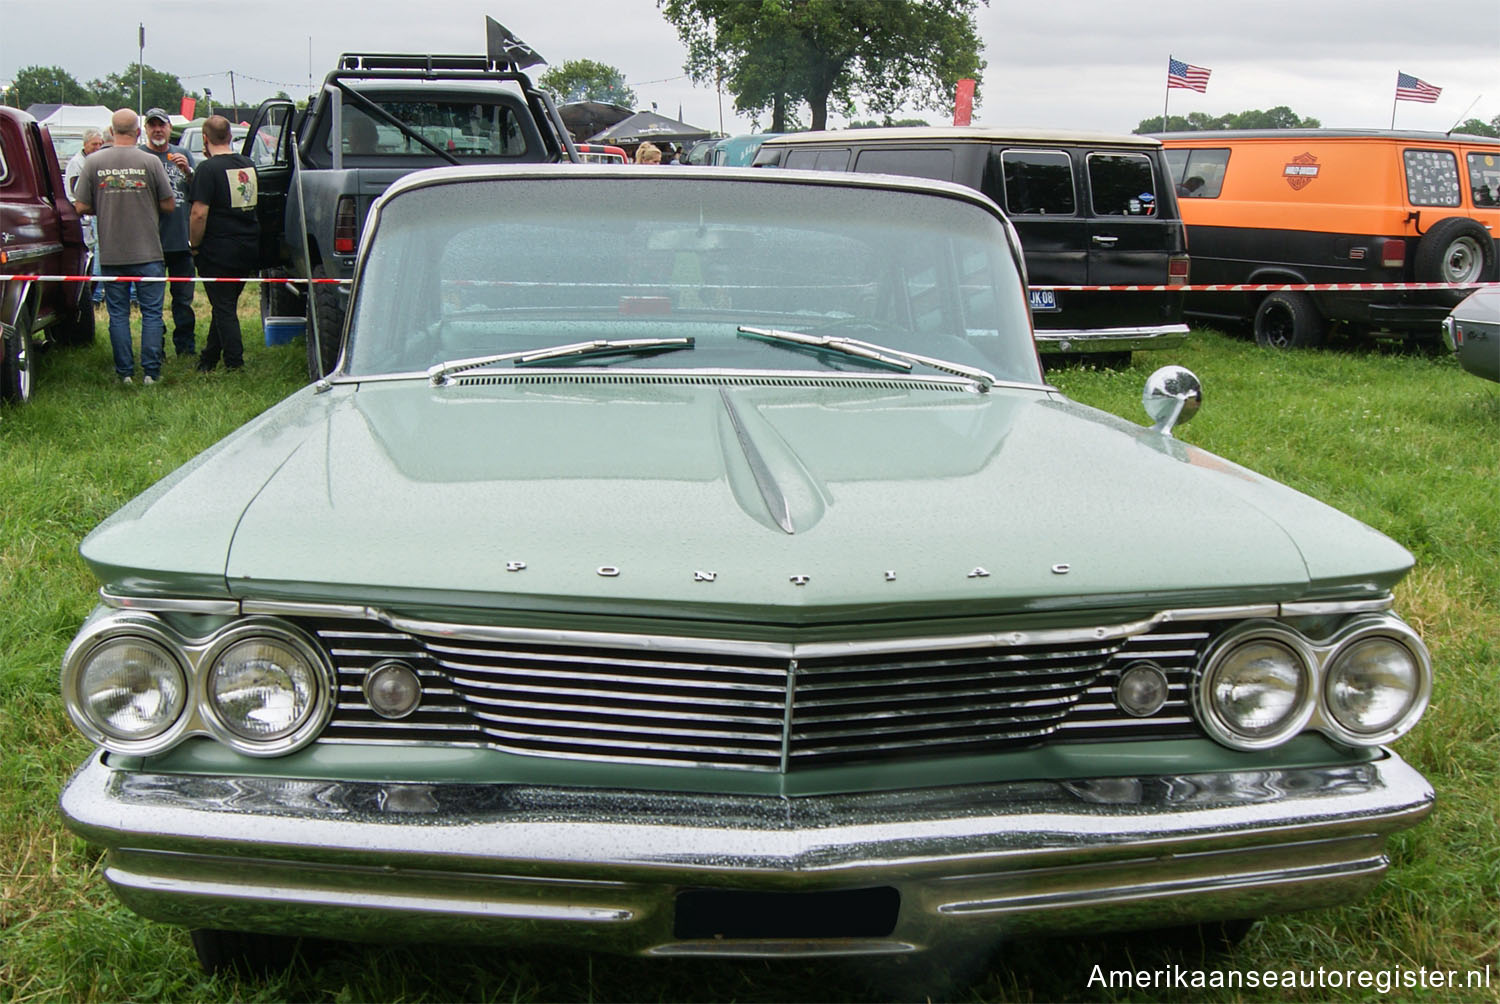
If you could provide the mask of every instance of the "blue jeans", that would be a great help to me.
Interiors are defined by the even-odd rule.
[[[109,318],[108,327],[117,376],[132,376],[134,371],[130,317],[131,284],[136,287],[136,298],[141,310],[141,365],[144,373],[154,378],[159,378],[164,358],[163,345],[165,329],[162,312],[165,289],[165,283],[146,282],[134,284],[105,283],[105,301]],[[108,276],[164,277],[166,273],[164,261],[124,265],[101,265],[102,274]]]

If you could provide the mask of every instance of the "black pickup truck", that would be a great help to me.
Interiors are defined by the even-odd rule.
[[[487,55],[344,54],[306,109],[299,112],[290,100],[273,99],[259,106],[242,151],[257,164],[262,274],[303,279],[350,279],[368,206],[394,181],[414,171],[443,165],[579,161],[579,156],[549,94],[536,88],[523,70],[543,61],[534,51],[491,20]],[[334,370],[341,354],[348,285],[262,284],[261,316],[306,316],[309,378],[315,380]]]

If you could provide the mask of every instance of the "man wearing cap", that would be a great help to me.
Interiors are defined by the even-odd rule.
[[[135,111],[124,107],[112,115],[110,145],[86,157],[75,186],[74,203],[79,214],[96,216],[102,275],[157,278],[165,277],[158,218],[176,208],[171,185],[161,162],[136,145],[140,129]],[[137,294],[141,309],[141,364],[147,386],[160,381],[163,356],[162,282],[141,282]],[[134,367],[130,321],[130,293],[128,283],[107,283],[105,297],[115,369],[121,384],[131,384]]]
[[[189,212],[188,192],[195,167],[193,155],[171,141],[170,117],[161,107],[152,107],[145,113],[146,149],[161,161],[171,184],[175,202],[174,210],[160,219],[160,236],[167,273],[170,277],[191,279],[195,275],[193,257],[189,248]],[[192,306],[195,283],[182,281],[169,284],[173,327],[172,338],[176,354],[180,357],[195,355],[195,317]]]

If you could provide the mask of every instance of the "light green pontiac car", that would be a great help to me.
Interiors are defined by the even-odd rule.
[[[64,656],[61,692],[74,724],[100,747],[62,791],[61,810],[74,831],[106,849],[105,878],[138,914],[191,928],[201,961],[213,968],[272,960],[293,934],[361,940],[532,942],[655,955],[881,954],[986,944],[1019,933],[1208,924],[1222,934],[1259,915],[1350,901],[1381,880],[1387,838],[1430,812],[1431,786],[1385,745],[1411,728],[1428,703],[1432,668],[1422,641],[1391,609],[1391,590],[1412,564],[1405,549],[1324,505],[1173,437],[1202,395],[1191,373],[1160,370],[1147,385],[1148,428],[1074,404],[1041,378],[1016,236],[994,205],[970,189],[904,177],[562,165],[429,171],[398,181],[375,206],[359,257],[345,354],[336,373],[282,402],[117,512],[82,543],[103,598]]]

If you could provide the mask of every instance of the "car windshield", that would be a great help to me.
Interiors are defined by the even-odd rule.
[[[967,200],[863,185],[703,178],[626,177],[625,171],[584,175],[562,168],[553,176],[458,180],[403,191],[386,202],[375,226],[355,296],[347,366],[350,375],[422,372],[454,362],[600,340],[691,338],[693,350],[562,357],[550,365],[646,369],[783,370],[891,374],[890,368],[845,352],[811,352],[786,340],[746,338],[742,326],[852,339],[986,371],[1005,381],[1040,383],[1025,292],[1001,220]],[[942,376],[920,366],[912,375]]]

